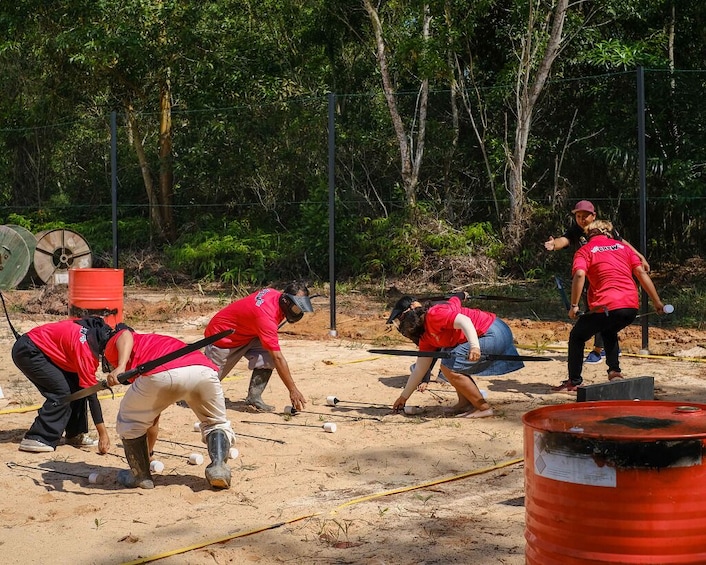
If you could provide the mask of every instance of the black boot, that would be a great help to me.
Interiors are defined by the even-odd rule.
[[[130,488],[154,489],[154,485],[150,471],[150,464],[147,440],[147,434],[135,439],[123,439],[122,441],[127,461],[130,467],[129,470],[120,470],[117,477],[118,482],[124,486]]]
[[[207,437],[208,451],[211,461],[205,471],[206,479],[212,487],[220,489],[229,489],[231,480],[231,471],[229,467],[226,463],[229,457],[230,443],[226,433],[220,429],[215,429]]]
[[[261,396],[268,383],[273,371],[272,369],[254,369],[251,376],[248,393],[245,402],[250,406],[255,408],[256,410],[264,412],[271,412],[275,409],[273,406],[265,404],[262,399]]]

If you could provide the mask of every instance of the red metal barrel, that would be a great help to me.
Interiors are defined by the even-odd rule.
[[[106,268],[79,268],[68,270],[69,317],[101,316],[109,325],[114,326],[123,320],[123,270]]]
[[[525,497],[526,517],[526,565],[683,564],[706,564],[706,467],[704,460],[706,429],[706,404],[651,401],[601,401],[543,407],[524,414]]]

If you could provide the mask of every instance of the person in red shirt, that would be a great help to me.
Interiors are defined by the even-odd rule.
[[[86,398],[69,403],[60,402],[63,398],[76,391],[97,384],[96,373],[101,355],[114,329],[98,316],[60,321],[37,326],[18,338],[12,349],[13,362],[44,396],[45,401],[33,423],[21,441],[19,450],[29,452],[53,452],[66,431],[66,444],[83,445],[88,430]],[[99,453],[107,453],[110,442],[101,414],[93,413],[99,437]]]
[[[618,332],[633,322],[636,317],[639,306],[639,297],[635,278],[649,296],[658,314],[664,314],[664,306],[650,277],[645,270],[639,257],[630,246],[611,237],[613,227],[611,221],[595,220],[586,226],[587,243],[578,249],[574,256],[572,271],[571,305],[568,314],[570,318],[578,320],[570,332],[568,354],[568,379],[551,389],[556,392],[574,392],[583,381],[582,376],[583,355],[586,341],[599,331],[603,336],[609,380],[622,378],[619,357]],[[587,298],[589,310],[586,314],[579,315],[579,301],[587,277],[589,284]]]
[[[460,402],[450,410],[460,417],[481,418],[494,415],[492,408],[483,396],[471,375],[485,376],[506,374],[524,368],[524,362],[517,360],[481,360],[481,353],[488,354],[518,355],[510,328],[493,313],[461,306],[461,297],[454,295],[447,302],[421,306],[413,302],[408,309],[397,316],[400,333],[417,344],[420,352],[447,351],[455,354],[442,360],[441,367],[442,374],[457,391]],[[405,388],[393,405],[394,410],[403,409],[410,396],[419,386],[434,360],[429,357],[418,357]]]
[[[225,489],[230,487],[231,471],[226,463],[236,438],[226,416],[225,399],[215,365],[200,351],[193,351],[131,379],[132,384],[121,401],[117,418],[116,431],[121,438],[130,469],[119,471],[118,482],[126,487],[152,489],[154,484],[150,471],[150,456],[157,441],[160,415],[167,407],[180,401],[185,401],[199,419],[202,440],[207,446],[211,461],[205,472],[207,481],[214,488]],[[138,333],[123,324],[118,324],[116,333],[110,338],[105,349],[105,358],[113,369],[106,378],[109,386],[119,384],[118,377],[129,370],[184,347],[186,343],[174,337],[151,333]]]
[[[577,203],[572,212],[574,219],[571,226],[565,231],[563,235],[556,238],[551,237],[543,244],[548,251],[557,251],[571,245],[575,250],[587,242],[585,228],[596,219],[596,211],[593,203],[587,200],[582,200]],[[602,337],[599,332],[595,337],[593,349],[587,355],[584,362],[590,364],[600,363],[605,357],[605,351]],[[646,272],[650,273],[650,266],[646,258],[634,247],[630,243],[623,239],[614,227],[610,237],[622,242],[629,247],[640,257],[643,268]]]
[[[288,389],[292,406],[297,410],[303,410],[307,402],[294,383],[288,364],[279,344],[278,329],[283,322],[295,323],[300,320],[305,312],[313,312],[307,286],[300,282],[291,283],[281,292],[271,288],[262,289],[232,303],[213,316],[203,334],[208,337],[228,329],[235,330],[231,335],[205,347],[204,354],[219,367],[219,378],[223,380],[243,356],[248,359],[248,367],[252,372],[245,402],[252,410],[268,412],[274,410],[273,406],[264,403],[261,396],[268,383],[274,369]]]

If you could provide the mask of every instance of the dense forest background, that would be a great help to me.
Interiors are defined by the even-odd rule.
[[[151,253],[171,268],[194,278],[247,284],[299,276],[329,280],[329,189],[335,184],[336,267],[339,278],[378,279],[422,270],[440,274],[461,270],[469,279],[510,274],[528,278],[569,268],[570,253],[547,254],[541,242],[567,228],[573,203],[588,198],[639,249],[640,242],[639,80],[644,79],[647,254],[653,265],[683,264],[704,254],[706,243],[706,107],[703,103],[706,78],[706,3],[669,0],[404,0],[226,0],[197,2],[182,0],[18,0],[0,4],[0,223],[19,224],[33,231],[67,226],[85,235],[98,259],[108,266],[114,253],[112,233],[115,188],[120,258],[125,262]],[[329,145],[330,119],[335,123],[334,147]],[[334,156],[335,176],[329,178],[329,156]]]

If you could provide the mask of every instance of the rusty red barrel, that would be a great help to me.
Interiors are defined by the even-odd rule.
[[[104,318],[109,325],[114,326],[123,320],[123,270],[106,268],[79,268],[68,270],[69,312],[69,317],[99,316]]]
[[[670,564],[706,564],[706,465],[704,458],[706,431],[706,404],[647,401],[599,401],[543,407],[524,414],[525,497],[526,515],[526,565]]]

